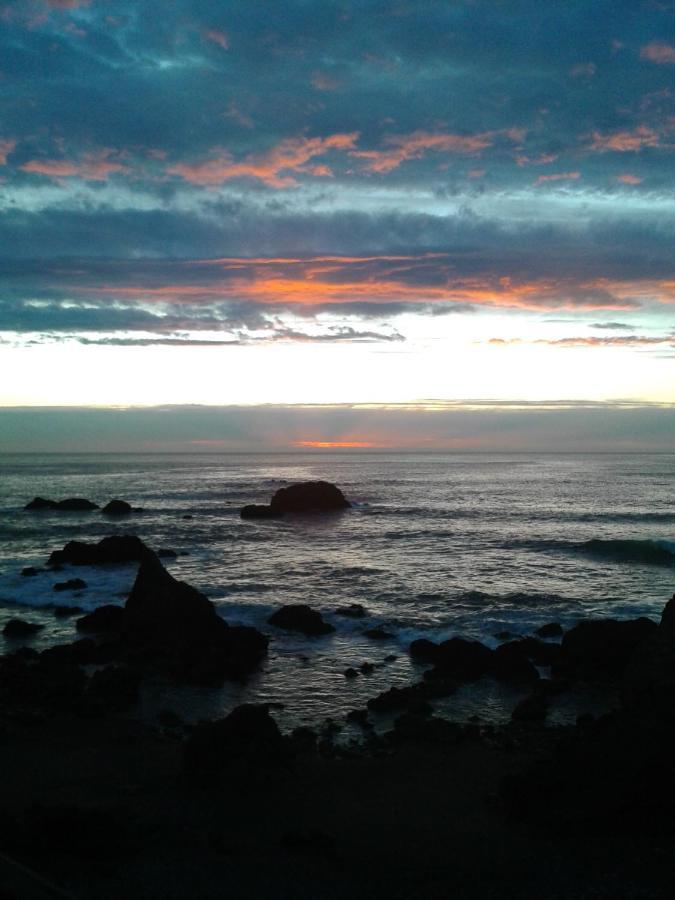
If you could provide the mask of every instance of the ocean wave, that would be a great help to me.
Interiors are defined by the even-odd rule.
[[[615,560],[619,562],[671,566],[675,566],[675,542],[666,540],[606,539],[592,539],[576,545],[581,551],[589,554]]]

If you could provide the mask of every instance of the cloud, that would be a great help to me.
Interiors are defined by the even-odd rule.
[[[579,63],[572,67],[569,74],[574,78],[590,78],[594,76],[597,70],[596,64],[589,62],[585,63]]]
[[[229,36],[223,31],[216,29],[205,29],[201,31],[204,39],[218,45],[224,50],[228,50],[230,46]]]
[[[659,41],[654,41],[640,48],[640,58],[661,65],[675,65],[675,46]]]
[[[10,139],[4,139],[0,141],[0,165],[4,165],[7,163],[7,159],[8,155],[12,152],[16,145],[16,140]]]
[[[120,162],[111,158],[117,151],[103,148],[102,150],[86,153],[77,161],[62,159],[36,159],[30,160],[20,166],[23,171],[33,174],[37,174],[57,179],[71,177],[77,177],[92,181],[105,181],[110,174],[125,172],[128,167]]]
[[[590,149],[595,151],[638,152],[646,148],[654,148],[662,146],[660,135],[652,128],[640,124],[632,130],[619,131],[609,134],[603,134],[597,131],[593,131]]]
[[[537,179],[535,183],[540,184],[547,182],[552,182],[564,180],[577,180],[581,177],[581,173],[577,170],[572,172],[551,174],[547,175],[540,175]]]
[[[544,339],[528,340],[520,338],[495,338],[488,340],[489,344],[497,346],[528,344],[536,344],[562,348],[575,347],[603,348],[608,347],[627,347],[634,348],[656,346],[669,343],[674,346],[675,337],[671,335],[652,336],[622,335],[607,337],[589,336],[569,337],[554,339]]]
[[[591,327],[608,330],[630,330],[633,326],[624,323],[616,322],[603,322],[599,323],[593,323]]]
[[[354,150],[350,152],[353,157],[366,160],[364,167],[369,172],[385,174],[400,166],[404,161],[421,158],[429,151],[470,155],[478,154],[492,143],[495,134],[486,134],[464,135],[448,133],[444,134],[433,134],[421,131],[406,135],[393,135],[385,138],[386,150]]]
[[[637,185],[642,183],[643,179],[639,177],[629,173],[625,173],[616,176],[617,181],[626,184],[633,185]]]
[[[298,181],[287,172],[299,173],[308,171],[305,164],[310,160],[336,149],[348,149],[353,147],[358,136],[356,132],[349,134],[334,134],[326,138],[288,138],[265,153],[249,155],[241,163],[234,162],[229,154],[224,153],[205,162],[194,164],[178,163],[166,169],[167,174],[177,175],[194,184],[205,186],[217,185],[232,179],[243,178],[255,178],[273,188],[285,188],[294,186]],[[318,174],[311,169],[310,174]],[[320,174],[325,174],[325,169]]]

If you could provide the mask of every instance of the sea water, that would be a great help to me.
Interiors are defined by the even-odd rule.
[[[675,454],[583,455],[365,453],[313,451],[308,453],[228,455],[6,455],[0,457],[0,625],[18,615],[46,626],[32,643],[35,647],[76,638],[73,620],[54,618],[53,604],[73,604],[88,610],[105,603],[123,603],[136,577],[133,565],[41,571],[34,578],[21,577],[22,567],[43,567],[50,552],[73,540],[94,542],[109,534],[138,534],[152,549],[172,548],[180,555],[164,562],[173,575],[205,592],[230,624],[253,624],[271,637],[269,659],[246,685],[228,685],[221,691],[195,689],[179,691],[159,683],[144,694],[147,704],[177,706],[190,718],[225,712],[239,702],[263,700],[280,704],[277,716],[286,726],[340,717],[382,690],[421,677],[406,651],[411,640],[421,636],[436,640],[458,635],[496,645],[498,632],[525,635],[553,620],[568,628],[586,617],[658,617],[675,586]],[[294,482],[319,479],[336,482],[354,506],[345,512],[252,521],[239,518],[241,505],[268,502],[275,490]],[[336,634],[316,639],[281,632],[266,623],[272,612],[287,603],[308,603],[336,627]],[[118,497],[144,510],[115,520],[95,512],[24,511],[22,507],[36,495],[54,499],[83,496],[101,505]],[[484,684],[482,700],[486,716],[507,714],[501,687]],[[335,614],[336,607],[360,603],[368,612],[366,619],[350,620]],[[346,681],[343,670],[367,661],[378,664],[373,674]],[[53,592],[54,582],[83,577],[88,587],[81,592]],[[381,624],[392,637],[374,643],[362,631]],[[5,653],[17,645],[5,640]]]

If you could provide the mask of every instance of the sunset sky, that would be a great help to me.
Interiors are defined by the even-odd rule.
[[[626,441],[637,426],[631,413],[657,410],[672,421],[675,401],[675,3],[670,0],[460,0],[444,2],[289,0],[282,2],[170,0],[0,0],[0,407],[70,408],[191,405],[248,409],[260,404],[325,408],[308,434],[276,434],[283,447],[325,442],[408,446],[416,411],[504,416],[505,409],[622,411]],[[409,414],[386,429],[364,414],[337,429],[346,406],[365,405],[372,412],[387,406]],[[451,442],[429,425],[422,446],[452,446],[464,438],[458,425]],[[232,438],[205,426],[192,439],[227,447]],[[25,446],[25,432],[3,429],[0,450]]]

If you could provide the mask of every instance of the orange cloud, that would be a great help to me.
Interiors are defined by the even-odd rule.
[[[330,441],[308,440],[297,440],[293,442],[293,446],[317,449],[333,449],[337,448],[342,449],[346,448],[355,449],[359,449],[381,447],[382,444],[371,441]]]
[[[605,135],[596,131],[592,132],[592,143],[589,149],[600,151],[633,152],[638,152],[644,148],[661,146],[659,133],[646,126],[642,125],[631,131],[620,131]]]
[[[84,154],[80,161],[58,160],[32,160],[24,164],[20,168],[27,172],[54,178],[77,177],[93,181],[103,181],[112,173],[126,171],[127,167],[120,163],[109,158],[114,151],[106,149],[100,151]]]
[[[654,41],[641,48],[640,54],[640,58],[658,64],[665,65],[669,64],[671,65],[675,64],[675,46],[659,41]]]
[[[10,139],[4,139],[0,141],[0,165],[6,165],[8,155],[10,154],[16,145],[16,140]]]
[[[635,185],[642,183],[643,179],[634,175],[630,174],[622,174],[617,176],[618,181],[626,184]]]
[[[324,72],[318,70],[313,72],[311,78],[311,84],[316,90],[327,91],[327,92],[337,90],[342,84],[340,80]]]
[[[553,182],[563,180],[576,180],[581,177],[581,173],[577,171],[572,172],[551,174],[549,175],[540,175],[534,184],[539,184],[547,182]]]
[[[310,160],[333,150],[353,149],[359,133],[333,134],[326,138],[293,138],[287,139],[263,154],[250,154],[241,162],[234,162],[229,154],[223,152],[217,157],[198,164],[176,164],[166,169],[167,174],[177,175],[192,183],[204,186],[214,186],[231,179],[248,177],[259,179],[271,187],[284,188],[293,186],[298,182],[290,175],[281,173],[308,171],[302,167]],[[324,175],[330,172],[323,170],[319,174]]]
[[[230,46],[228,35],[222,31],[215,29],[206,29],[201,32],[204,39],[216,44],[220,46],[224,50],[228,50]]]
[[[529,157],[525,155],[520,155],[516,156],[516,164],[521,167],[528,165],[544,165],[553,162],[558,158],[557,154],[542,154],[537,157]]]
[[[474,135],[434,134],[422,131],[416,131],[409,135],[390,136],[384,141],[390,148],[383,150],[352,151],[350,155],[368,161],[364,168],[375,173],[386,173],[400,166],[404,161],[421,158],[428,151],[474,155],[491,145],[495,133],[487,133]],[[515,140],[520,139],[515,137],[509,131],[509,136]]]
[[[497,338],[490,339],[487,343],[492,345],[503,346],[517,345],[527,343],[532,344],[562,347],[631,347],[654,346],[675,342],[675,335],[655,336],[622,335],[620,336],[591,336],[569,337],[557,339],[540,339],[528,341],[518,338],[507,339]]]

